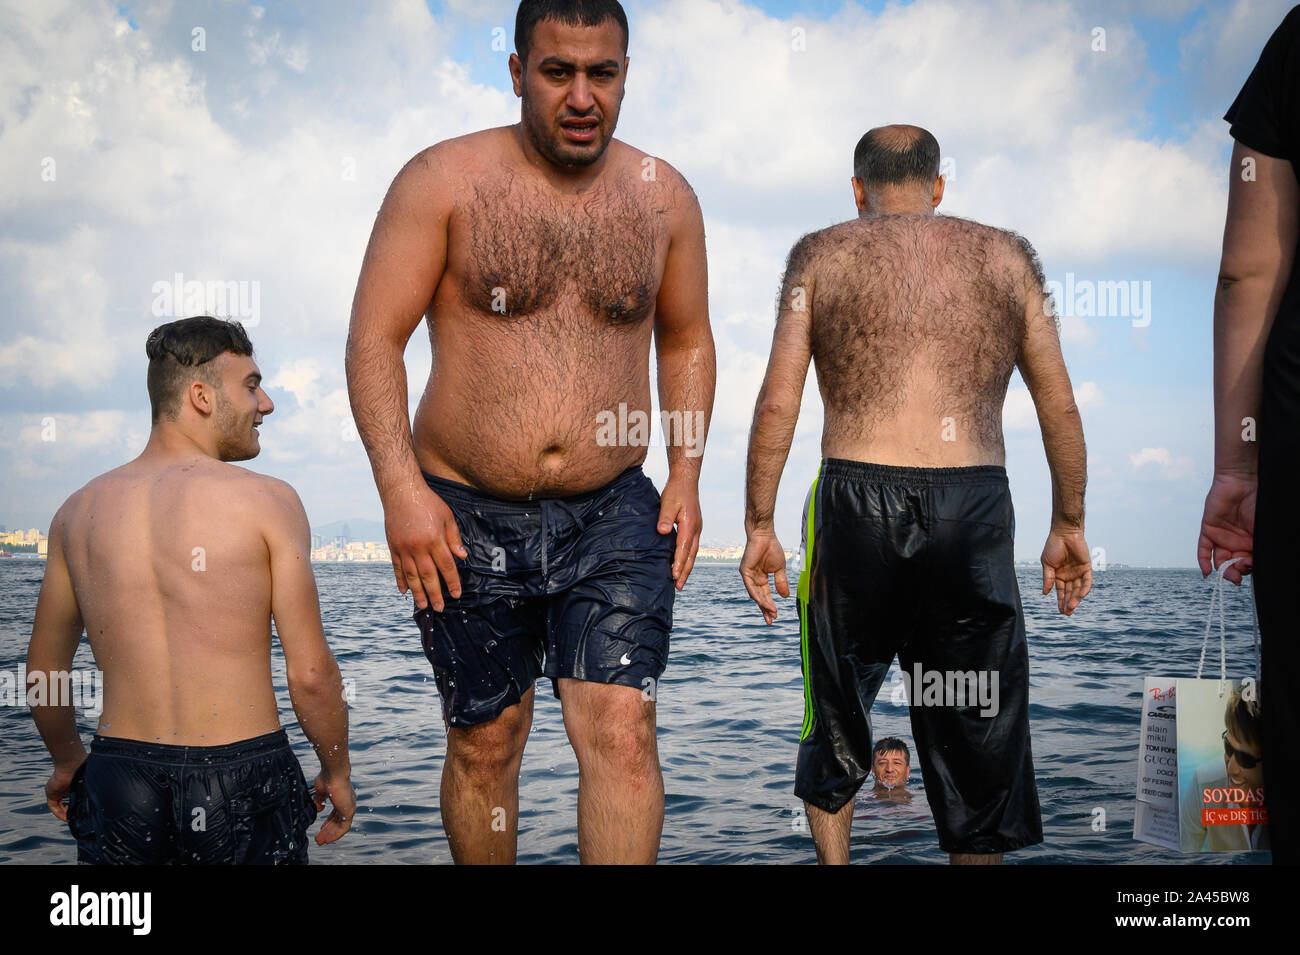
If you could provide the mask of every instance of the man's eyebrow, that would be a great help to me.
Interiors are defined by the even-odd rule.
[[[553,55],[543,59],[539,64],[539,68],[544,69],[558,67],[569,70],[577,70],[576,64],[557,56]],[[619,61],[612,59],[605,60],[586,66],[585,71],[589,72],[600,69],[612,69],[617,71],[619,67]]]
[[[255,383],[260,383],[263,377],[260,372],[250,372],[244,379],[246,382],[251,380]]]

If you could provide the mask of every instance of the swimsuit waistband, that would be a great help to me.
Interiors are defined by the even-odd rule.
[[[214,746],[188,746],[99,735],[93,736],[91,754],[117,756],[162,763],[188,763],[222,761],[259,756],[289,747],[286,732],[282,729],[252,738]]]
[[[548,501],[561,501],[567,504],[583,503],[643,476],[641,465],[632,465],[605,485],[586,491],[558,497],[536,498],[523,500],[502,498],[479,489],[471,485],[422,472],[423,476],[432,489],[440,493],[444,491],[481,503],[486,503],[501,507],[525,509],[537,507],[540,503]]]
[[[996,483],[1006,485],[1008,481],[1005,468],[997,465],[933,468],[892,466],[842,459],[827,458],[822,461],[820,476],[830,478],[841,478],[885,484],[922,486],[959,485]]]

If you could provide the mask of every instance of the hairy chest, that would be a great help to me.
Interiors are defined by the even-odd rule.
[[[638,196],[634,188],[603,193],[584,200],[554,197],[532,188],[498,184],[473,188],[469,199],[458,206],[453,226],[451,263],[459,274],[459,291],[465,305],[483,314],[518,321],[530,316],[584,315],[607,325],[637,325],[653,314],[667,249],[666,214],[647,196]]]

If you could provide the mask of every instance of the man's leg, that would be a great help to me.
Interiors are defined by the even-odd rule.
[[[583,864],[653,864],[657,857],[664,812],[664,789],[657,751],[654,701],[637,689],[623,685],[594,683],[563,677],[559,683],[564,722],[568,737],[577,757],[580,771],[578,806],[579,855]]]
[[[932,541],[921,581],[942,581],[926,596],[922,624],[899,657],[903,673],[921,674],[921,682],[939,681],[944,689],[937,699],[913,687],[910,715],[928,800],[934,815],[940,845],[955,866],[1000,864],[1003,853],[1042,842],[1042,832],[1029,733],[1029,678],[1027,643],[1013,560],[1014,518],[1005,472],[1001,468],[971,467],[937,474],[931,493]]]
[[[490,722],[467,727],[448,727],[446,756],[441,780],[441,806],[442,818],[454,861],[458,864],[514,864],[516,855],[518,808],[518,781],[522,757],[532,720],[534,691],[531,686],[522,696],[520,703],[508,708]]]
[[[822,865],[849,865],[850,832],[855,801],[851,799],[836,813],[829,813],[805,801],[806,813],[816,848],[818,863]]]

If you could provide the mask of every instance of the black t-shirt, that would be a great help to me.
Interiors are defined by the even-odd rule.
[[[1267,42],[1258,62],[1225,116],[1233,138],[1252,150],[1276,158],[1289,160],[1300,177],[1300,6],[1293,8]],[[1300,255],[1297,255],[1286,293],[1283,298],[1266,348],[1262,403],[1259,427],[1261,470],[1267,467],[1293,467],[1300,458],[1300,343]]]

